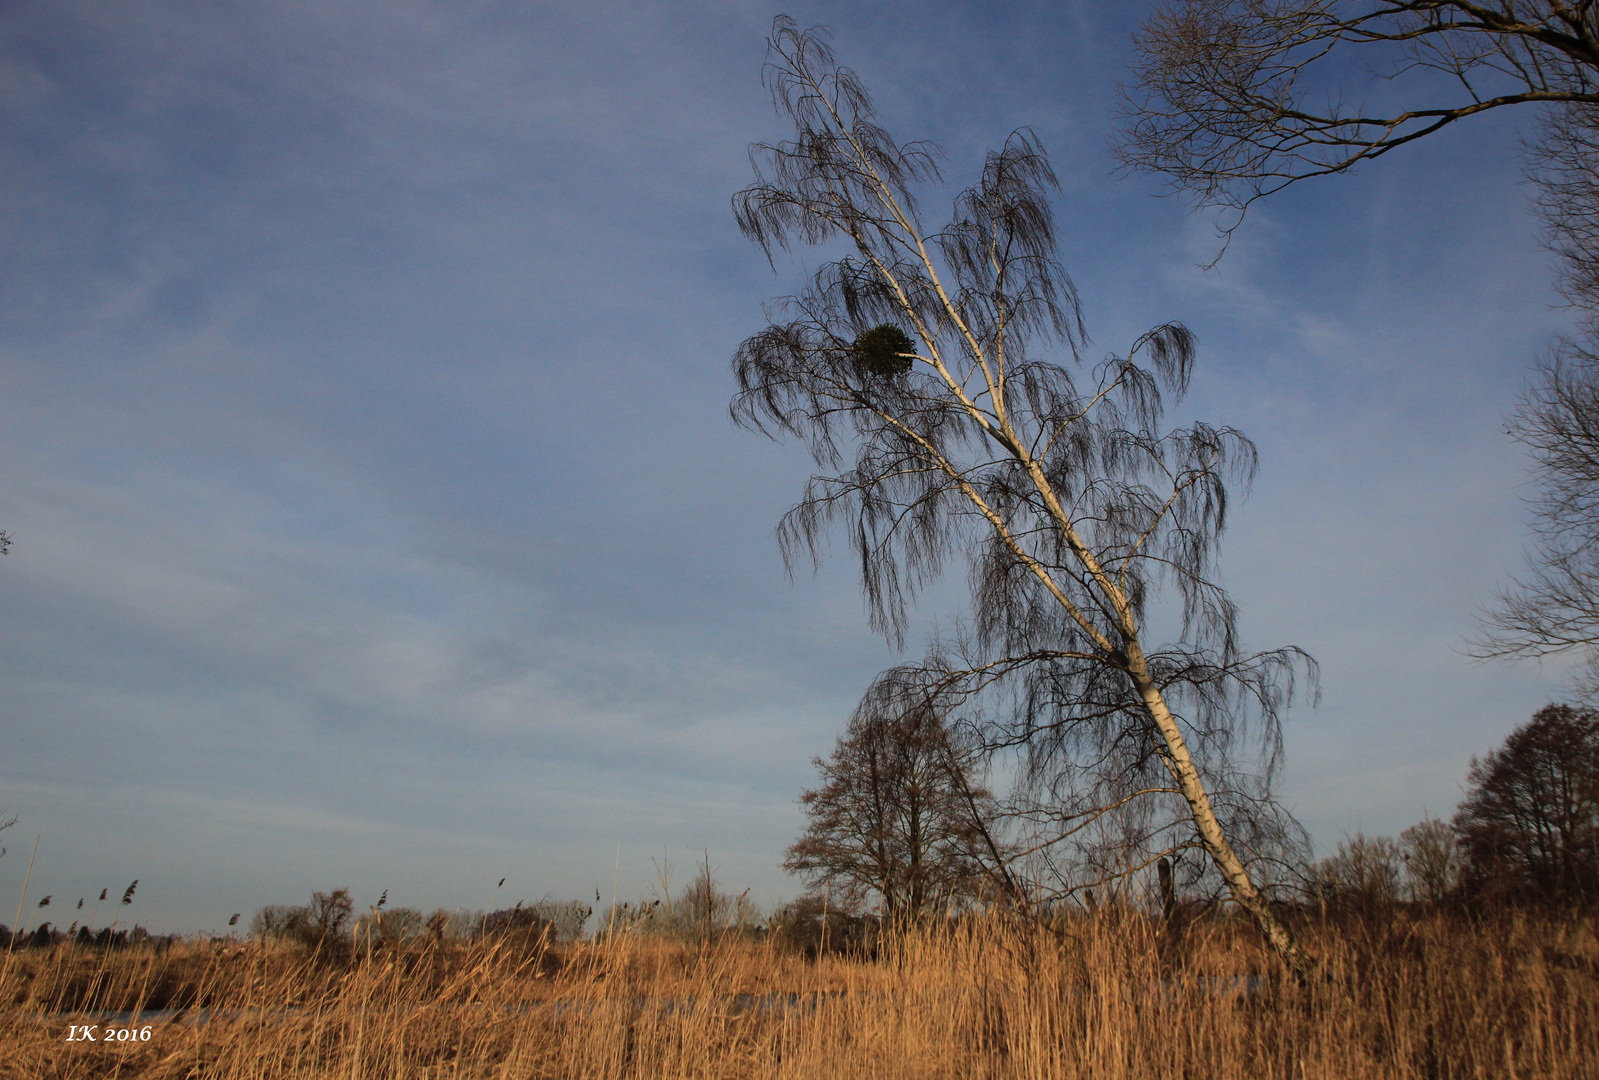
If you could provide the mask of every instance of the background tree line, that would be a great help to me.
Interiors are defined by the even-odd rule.
[[[1341,840],[1330,857],[1286,863],[1272,890],[1274,901],[1371,912],[1397,904],[1590,906],[1599,901],[1599,713],[1567,705],[1549,705],[1512,733],[1500,748],[1471,761],[1465,798],[1450,821],[1429,818],[1403,831],[1397,839],[1356,834]],[[1015,866],[1031,853],[1014,836],[1015,816],[982,785],[976,749],[934,718],[894,719],[856,717],[829,758],[816,760],[824,784],[801,795],[809,826],[789,852],[784,866],[827,895],[838,913],[872,912],[899,921],[1004,900],[1026,873]],[[1142,848],[1135,857],[1144,872],[1134,876],[1099,873],[1090,879],[1101,888],[1096,902],[1117,899],[1135,906],[1168,908],[1177,899],[1212,901],[1215,888],[1180,891],[1167,857]],[[1076,895],[1085,907],[1096,903],[1092,884]]]
[[[1549,705],[1514,731],[1499,749],[1471,762],[1467,794],[1450,823],[1429,819],[1403,832],[1397,841],[1356,835],[1341,842],[1336,854],[1312,867],[1311,886],[1315,900],[1367,908],[1397,902],[1590,906],[1599,898],[1599,714],[1565,705]]]

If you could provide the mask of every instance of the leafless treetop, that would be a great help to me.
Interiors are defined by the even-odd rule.
[[[1253,202],[1303,178],[1341,172],[1476,114],[1511,105],[1542,102],[1599,103],[1599,19],[1593,2],[1426,0],[1172,0],[1142,26],[1135,39],[1133,82],[1124,92],[1126,126],[1115,149],[1130,168],[1160,173],[1201,202],[1242,212]],[[1362,101],[1345,98],[1336,77],[1357,72],[1395,83],[1406,104],[1391,111],[1370,111]]]

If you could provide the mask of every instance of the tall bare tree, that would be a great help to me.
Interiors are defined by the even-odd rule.
[[[1230,783],[1230,755],[1254,728],[1268,768],[1275,759],[1280,714],[1308,657],[1294,648],[1250,655],[1239,645],[1235,607],[1215,579],[1215,559],[1228,503],[1228,481],[1247,483],[1255,468],[1255,449],[1238,431],[1203,424],[1163,431],[1163,404],[1186,390],[1194,357],[1193,336],[1178,323],[1161,325],[1088,371],[1077,360],[1085,338],[1075,289],[1055,257],[1056,233],[1049,197],[1056,179],[1036,138],[1021,129],[987,157],[978,183],[956,196],[952,221],[936,233],[925,226],[916,191],[940,179],[937,150],[925,143],[898,144],[875,120],[871,99],[854,71],[837,67],[825,40],[782,17],[774,24],[765,79],[779,112],[795,124],[795,139],[752,149],[757,180],[733,200],[741,230],[769,254],[795,243],[841,242],[846,252],[820,268],[806,288],[771,311],[771,324],[738,347],[733,417],[754,430],[802,439],[822,469],[778,530],[787,556],[816,558],[830,523],[847,522],[874,628],[902,642],[910,598],[955,559],[965,557],[976,618],[951,647],[935,646],[925,662],[889,671],[870,692],[889,714],[923,706],[981,727],[991,745],[1023,747],[1035,778],[1084,767],[1116,789],[1111,803],[1151,799],[1172,810],[1275,949],[1300,970],[1307,961],[1255,882],[1211,786]],[[1165,644],[1151,630],[1164,620],[1174,634]],[[1042,358],[1051,346],[1065,353],[1064,364]]]
[[[1471,790],[1455,816],[1454,825],[1466,857],[1465,882],[1480,895],[1518,896],[1561,902],[1592,902],[1599,897],[1599,714],[1562,705],[1549,705],[1512,733],[1501,748],[1481,760],[1473,759],[1467,780]]]
[[[979,900],[1005,893],[1013,884],[1004,872],[1007,852],[995,839],[996,802],[977,777],[972,746],[930,709],[922,708],[885,716],[868,707],[858,710],[829,758],[815,760],[823,782],[820,787],[803,792],[800,800],[808,819],[806,831],[788,850],[784,868],[805,877],[814,886],[831,887],[844,909],[859,907],[874,893],[885,916],[897,920],[914,918],[935,904]]]

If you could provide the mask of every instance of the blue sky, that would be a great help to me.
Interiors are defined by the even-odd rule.
[[[1115,179],[1107,144],[1139,4],[549,3],[129,3],[12,3],[0,17],[0,525],[16,537],[0,577],[0,802],[19,817],[0,865],[0,904],[19,894],[34,836],[43,834],[29,896],[72,900],[141,880],[134,917],[157,930],[215,930],[231,913],[349,885],[360,901],[451,908],[542,897],[638,896],[663,857],[686,869],[705,849],[724,882],[768,901],[800,891],[777,865],[802,823],[795,799],[871,676],[898,656],[870,633],[843,545],[818,576],[786,580],[771,530],[810,470],[803,452],[736,431],[727,419],[730,353],[813,262],[805,252],[772,268],[733,228],[728,198],[749,180],[748,143],[786,135],[759,83],[765,35],[776,12],[835,27],[839,59],[861,71],[893,133],[944,145],[951,196],[1015,126],[1033,126],[1061,172],[1062,257],[1082,292],[1094,351],[1120,350],[1158,321],[1187,322],[1203,349],[1186,414],[1237,425],[1261,447],[1261,478],[1233,517],[1223,563],[1253,645],[1301,644],[1323,663],[1324,701],[1289,718],[1283,794],[1325,850],[1354,828],[1387,833],[1455,807],[1466,765],[1562,690],[1560,669],[1476,664],[1460,655],[1474,616],[1522,555],[1527,463],[1503,421],[1548,336],[1564,328],[1516,159],[1531,114],[1467,124],[1354,176],[1295,188],[1254,212],[1215,271],[1212,224],[1146,178]],[[957,581],[926,598],[923,632],[962,602]]]

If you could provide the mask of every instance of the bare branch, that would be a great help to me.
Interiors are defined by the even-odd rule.
[[[1303,179],[1341,173],[1472,116],[1510,106],[1599,102],[1593,75],[1599,70],[1599,27],[1592,4],[1569,5],[1548,0],[1422,0],[1352,3],[1345,0],[1173,0],[1142,25],[1136,36],[1133,82],[1123,90],[1124,127],[1113,148],[1126,169],[1159,173],[1198,202],[1233,212],[1223,234],[1231,233],[1252,203]],[[1361,105],[1348,105],[1329,73],[1352,68],[1357,60],[1403,92],[1432,101],[1373,116]],[[1461,101],[1447,101],[1450,86]]]

